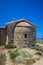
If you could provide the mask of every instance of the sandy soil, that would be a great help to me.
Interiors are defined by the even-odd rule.
[[[37,62],[32,65],[43,65],[43,56],[40,60],[36,61]]]

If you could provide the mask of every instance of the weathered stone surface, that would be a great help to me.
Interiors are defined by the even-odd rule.
[[[14,35],[13,32],[14,34],[13,28],[14,30],[14,24],[12,25],[8,25],[7,28],[7,42],[5,43],[13,43],[13,39]]]
[[[5,45],[6,43],[6,35],[5,28],[0,28],[0,45]]]
[[[11,43],[13,43],[18,46],[23,47],[28,47],[29,45],[29,47],[33,45],[35,45],[36,41],[36,31],[35,30],[36,26],[31,23],[26,21],[27,20],[19,20],[21,21],[16,21],[12,23],[6,25],[3,31],[3,28],[0,33],[0,35],[1,39],[0,37],[1,43],[4,42],[6,42],[6,44]],[[20,23],[20,24],[19,25],[19,23]],[[23,24],[23,25],[22,26],[22,24]],[[1,34],[1,32],[2,32],[2,33]],[[4,34],[4,35],[3,36],[3,34]],[[2,40],[3,40],[3,41],[2,42]]]
[[[34,45],[36,40],[35,37],[35,33],[33,28],[25,27],[16,27],[14,31],[14,41],[15,45],[23,47],[28,46],[32,46],[32,42]],[[25,39],[25,35],[26,33],[27,37]]]

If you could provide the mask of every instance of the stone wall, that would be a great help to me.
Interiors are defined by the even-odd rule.
[[[0,45],[5,45],[6,43],[6,35],[5,28],[0,28]]]
[[[7,39],[7,42],[5,43],[13,43],[14,31],[14,25],[11,24],[7,26],[7,37],[6,35]]]
[[[35,45],[34,41],[36,41],[35,38],[36,38],[35,35],[35,30],[34,32],[35,29],[28,27],[15,27],[14,34],[14,44],[21,47],[32,46],[33,42]],[[25,37],[26,34],[26,39]]]
[[[31,26],[15,26],[15,24],[9,24],[11,25],[7,25],[7,37],[6,35],[7,39],[6,37],[6,43],[13,43],[17,46],[24,47],[28,47],[26,46],[31,47],[29,46],[35,45],[36,39],[36,33],[35,28],[34,28]]]

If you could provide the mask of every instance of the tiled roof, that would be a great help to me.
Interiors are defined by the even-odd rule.
[[[31,26],[29,23],[25,22],[21,22],[16,25],[17,26]]]
[[[29,25],[29,26],[31,25],[36,27],[38,27],[34,24],[28,21],[26,19],[23,18],[24,19],[14,20],[8,23],[5,25],[16,24],[16,23],[20,23],[20,22],[27,22],[27,23],[24,23],[24,25],[26,25],[26,26]],[[20,24],[18,25],[23,25],[23,23]],[[29,24],[28,23],[29,23]]]

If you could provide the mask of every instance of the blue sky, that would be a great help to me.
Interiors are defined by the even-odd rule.
[[[14,19],[14,18],[17,19],[25,18],[26,19],[37,25],[39,27],[36,29],[37,33],[36,31],[37,35],[36,33],[38,39],[39,38],[43,38],[43,0],[0,0],[0,26],[4,26],[5,24],[6,23]]]

